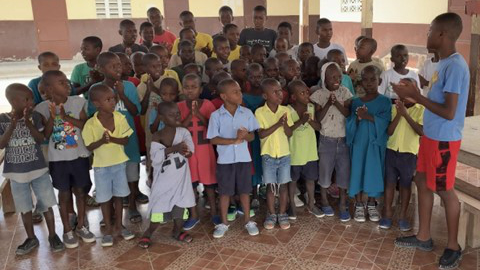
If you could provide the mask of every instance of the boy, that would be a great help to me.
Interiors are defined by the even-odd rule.
[[[240,49],[240,54],[239,59],[241,59],[245,60],[248,64],[252,62],[251,50],[251,46],[247,45],[242,45]]]
[[[238,45],[240,32],[239,31],[238,26],[234,24],[228,24],[224,26],[223,31],[223,35],[228,39],[230,47],[230,54],[228,58],[229,61],[232,61],[240,58],[240,50],[241,46]]]
[[[290,59],[286,61],[280,66],[280,71],[281,75],[285,80],[287,86],[292,80],[296,79],[300,79],[300,67],[297,61],[293,59]]]
[[[40,54],[37,58],[39,63],[38,68],[43,74],[50,70],[60,70],[59,58],[55,53],[46,51]],[[28,87],[32,90],[34,105],[38,104],[43,101],[43,99],[38,89],[38,85],[41,79],[41,76],[33,79],[28,83]],[[71,95],[75,95],[76,91],[72,85],[70,85],[71,90],[70,93]]]
[[[212,90],[215,86],[212,83],[212,79],[214,75],[223,70],[223,66],[221,61],[219,59],[215,58],[208,58],[205,64],[205,74],[209,79],[209,83],[205,84],[200,95],[201,100],[202,99],[207,99],[211,101],[213,98],[212,94]]]
[[[92,184],[91,183],[89,171],[90,167],[89,157],[90,153],[86,149],[81,135],[81,131],[87,119],[87,115],[85,110],[87,102],[84,98],[77,96],[69,96],[69,85],[68,80],[63,72],[51,70],[45,73],[42,77],[42,82],[48,92],[51,96],[51,101],[45,101],[39,104],[35,109],[47,120],[45,130],[45,136],[49,141],[48,146],[49,168],[53,186],[59,191],[59,211],[64,228],[63,241],[67,248],[73,248],[78,247],[78,240],[76,235],[87,243],[95,242],[95,235],[90,232],[84,225],[87,224],[85,208],[86,198],[85,190],[89,190]],[[75,195],[77,208],[77,220],[79,225],[75,231],[76,236],[69,222],[69,215],[68,211],[73,203],[72,198],[72,191]]]
[[[239,45],[248,45],[252,46],[256,44],[260,44],[264,46],[267,52],[269,52],[273,49],[274,43],[277,37],[277,33],[273,30],[265,27],[265,23],[267,19],[267,9],[263,6],[259,5],[254,8],[253,13],[253,18],[254,28],[246,28],[242,30],[240,34]]]
[[[144,46],[148,49],[152,46],[153,46],[154,33],[154,29],[153,25],[149,22],[143,22],[140,26],[140,34],[141,38],[140,40],[140,44]]]
[[[98,111],[85,124],[82,133],[85,144],[88,150],[93,152],[94,155],[92,167],[94,168],[94,178],[96,189],[96,199],[101,205],[101,209],[105,224],[105,233],[101,241],[102,247],[108,247],[113,245],[113,235],[120,235],[126,240],[134,239],[134,234],[122,226],[122,217],[123,213],[122,202],[122,198],[130,194],[129,186],[127,180],[127,173],[126,163],[129,159],[124,149],[134,132],[123,114],[114,110],[117,106],[117,94],[105,83],[101,83],[93,86],[90,90],[90,100],[95,106]],[[99,64],[103,67],[106,55],[102,56],[104,53],[99,56]],[[115,217],[113,229],[111,222],[114,216]],[[109,56],[113,59],[113,54]],[[109,76],[106,74],[106,80]]]
[[[128,137],[127,143],[121,148],[124,149],[128,159],[124,166],[130,191],[129,192],[128,202],[129,208],[128,212],[129,220],[134,223],[141,221],[141,216],[136,207],[136,199],[144,202],[148,200],[138,192],[140,156],[138,138],[135,128],[134,117],[138,115],[141,110],[141,107],[135,86],[130,82],[121,80],[121,63],[119,57],[113,53],[109,52],[102,52],[97,59],[99,72],[103,74],[105,78],[101,83],[95,85],[104,84],[113,89],[117,100],[114,110],[125,116],[126,120],[133,132],[133,135]],[[88,113],[91,117],[96,111],[95,104],[89,100]],[[141,195],[140,199],[136,197]]]
[[[155,7],[152,7],[147,10],[147,16],[148,20],[154,27],[155,37],[154,35],[153,43],[158,44],[165,46],[168,50],[170,52],[172,48],[173,43],[175,42],[176,36],[171,32],[163,28],[162,23],[164,18],[159,9]]]
[[[154,172],[152,187],[152,197],[148,209],[150,223],[147,229],[144,233],[139,243],[140,248],[148,248],[151,244],[151,236],[162,222],[173,219],[174,225],[172,233],[172,237],[178,241],[189,243],[193,240],[191,236],[182,229],[184,224],[183,217],[185,209],[191,207],[195,207],[195,196],[191,184],[191,178],[187,158],[191,156],[194,149],[192,138],[190,132],[181,126],[180,113],[177,105],[172,102],[164,102],[158,105],[158,115],[165,126],[159,131],[154,133],[152,143],[151,154],[153,162]]]
[[[246,89],[247,77],[246,73],[247,69],[247,64],[245,60],[241,59],[237,59],[232,61],[231,66],[231,73],[232,77],[240,86],[242,90],[242,92]]]
[[[392,204],[396,187],[398,182],[400,191],[401,202],[400,213],[398,224],[400,230],[405,232],[412,229],[406,218],[411,192],[411,185],[415,172],[420,138],[423,134],[423,120],[424,108],[422,105],[414,103],[408,100],[397,100],[392,108],[392,120],[388,128],[387,132],[390,137],[387,143],[385,173],[385,199],[383,212],[383,216],[379,223],[379,227],[383,229],[389,229],[392,225],[392,217],[393,215]],[[408,80],[413,79],[403,79],[399,81]]]
[[[170,77],[175,79],[179,85],[181,88],[181,84],[177,73],[173,70],[168,68],[168,64],[170,59],[170,55],[168,50],[165,46],[159,45],[155,45],[150,48],[149,52],[155,54],[159,57],[164,71],[166,76]],[[144,75],[143,77],[142,75],[141,81],[146,82],[148,76]]]
[[[309,96],[309,90],[306,84],[300,80],[293,80],[288,86],[288,92],[290,96],[291,103],[288,107],[294,123],[291,127],[293,133],[289,140],[289,144],[291,155],[291,171],[290,173],[292,180],[289,184],[289,196],[290,204],[289,219],[296,220],[296,212],[295,195],[297,188],[297,183],[301,178],[304,179],[308,197],[307,204],[307,210],[316,217],[321,217],[325,215],[314,205],[314,198],[315,184],[318,179],[318,154],[315,130],[320,130],[320,124],[315,119],[315,109],[314,104],[310,103]]]
[[[260,129],[258,131],[261,143],[261,150],[263,173],[263,182],[267,187],[267,206],[268,212],[264,224],[265,229],[269,230],[273,229],[277,221],[282,229],[287,229],[291,227],[286,212],[288,197],[287,184],[291,181],[290,170],[290,156],[289,143],[288,139],[292,134],[291,126],[294,124],[289,109],[281,105],[283,96],[280,83],[274,79],[268,78],[262,81],[261,85],[263,93],[263,97],[266,101],[264,105],[260,107],[254,112],[259,124]],[[274,200],[276,194],[275,189],[279,190],[279,215],[276,214]]]
[[[180,42],[184,40],[188,40],[195,46],[196,42],[195,33],[191,28],[185,28],[181,30],[179,34],[180,38]],[[200,51],[194,50],[195,61],[198,65],[203,66],[205,62],[208,57],[206,54]],[[171,68],[182,64],[182,63],[181,59],[177,51],[177,53],[172,55],[169,62],[168,63],[168,67]]]
[[[222,30],[213,36],[212,38],[215,39],[215,37],[224,35],[224,29],[226,25],[231,24],[232,24],[234,19],[233,14],[233,10],[228,6],[223,6],[219,9],[218,13],[219,15],[218,19],[222,25]]]
[[[351,78],[346,73],[345,64],[346,66],[344,55],[342,51],[337,49],[332,49],[334,50],[330,50],[327,54],[327,58],[326,58],[328,62],[334,62],[338,64],[342,71],[342,74],[341,85],[349,89],[349,90],[354,97],[355,95],[355,91]],[[318,64],[318,70],[319,74],[317,75],[321,76],[321,66],[319,66],[325,62],[320,61]],[[319,83],[321,82],[320,80]]]
[[[292,39],[292,25],[288,22],[284,21],[279,24],[277,28],[277,34],[279,38],[283,38],[287,40],[288,47],[287,48],[287,53],[290,53],[288,54],[294,56],[297,54],[298,46],[293,44]],[[271,55],[269,56],[273,56],[275,55]]]
[[[368,66],[371,65],[375,66],[380,72],[384,72],[384,64],[371,58],[375,52],[377,48],[377,43],[375,39],[366,37],[360,40],[357,49],[355,50],[357,59],[350,64],[347,73],[351,78],[356,91],[357,97],[361,97],[366,94],[361,85],[361,74],[363,69]]]
[[[345,52],[344,48],[340,45],[335,43],[331,43],[331,39],[333,35],[333,31],[332,24],[330,20],[326,18],[321,18],[317,20],[316,29],[316,33],[318,36],[318,42],[314,46],[314,54],[321,59],[321,60],[325,58],[328,52],[333,49],[338,49],[342,51],[345,57],[345,62],[348,63],[348,59]]]
[[[431,82],[432,86],[428,98],[421,95],[414,83],[404,82],[394,86],[394,90],[400,98],[411,98],[425,107],[423,133],[420,144],[415,181],[418,189],[419,209],[419,230],[417,235],[406,237],[397,238],[395,245],[402,247],[413,247],[428,251],[433,250],[433,243],[430,233],[430,222],[432,213],[433,197],[433,192],[437,193],[441,198],[445,206],[448,229],[448,238],[447,247],[440,258],[439,263],[441,269],[449,269],[457,267],[461,258],[461,249],[457,241],[460,205],[454,190],[456,162],[461,140],[469,88],[469,72],[468,66],[462,56],[456,52],[455,44],[462,31],[462,21],[459,15],[452,13],[445,13],[438,16],[432,21],[428,35],[427,48],[438,53],[440,61]],[[439,165],[438,157],[442,158]]]
[[[14,252],[18,255],[26,255],[39,246],[39,241],[35,235],[32,218],[32,189],[37,201],[37,211],[43,214],[47,224],[49,236],[48,240],[52,251],[57,252],[64,250],[65,246],[55,232],[55,220],[52,206],[57,204],[52,186],[40,145],[44,141],[43,126],[44,118],[37,112],[32,112],[33,104],[33,95],[30,89],[22,84],[10,84],[5,91],[6,97],[12,108],[12,112],[0,114],[0,149],[5,149],[5,157],[3,171],[3,176],[11,180],[11,187],[16,210],[22,217],[22,222],[28,237]]]
[[[408,49],[403,45],[399,44],[391,47],[391,60],[394,65],[393,68],[389,69],[382,73],[381,78],[381,83],[379,87],[379,93],[380,93],[392,99],[392,101],[398,99],[398,97],[395,93],[392,88],[391,83],[397,84],[401,79],[405,78],[409,78],[414,79],[417,85],[420,86],[420,80],[418,75],[415,71],[406,68],[408,63],[409,59]]]
[[[126,53],[129,57],[133,53],[139,51],[146,53],[149,51],[145,46],[141,45],[135,43],[137,38],[137,30],[134,22],[128,19],[120,21],[119,28],[118,34],[122,37],[122,43],[116,45],[108,49],[109,52],[115,52],[113,53],[119,52]]]
[[[86,63],[77,64],[74,68],[71,75],[70,79],[72,83],[75,88],[78,95],[83,94],[88,98],[88,91],[91,86],[92,85],[104,79],[99,72],[95,69],[96,65],[96,60],[98,56],[102,50],[103,46],[102,41],[99,37],[93,36],[88,36],[82,40],[82,43],[80,48],[82,56]]]
[[[221,107],[212,114],[209,123],[207,137],[213,145],[217,145],[217,173],[218,191],[220,195],[220,207],[222,223],[215,226],[215,230],[213,234],[213,238],[221,238],[228,230],[227,214],[231,197],[235,195],[239,195],[242,208],[244,212],[244,221],[245,227],[251,236],[258,235],[259,233],[256,223],[250,220],[250,193],[252,190],[251,179],[251,158],[247,143],[254,139],[254,131],[258,129],[259,125],[252,112],[248,109],[242,106],[242,93],[240,87],[237,82],[232,79],[225,79],[218,84],[218,92],[224,103]]]
[[[208,34],[196,31],[195,24],[194,14],[190,11],[182,11],[179,16],[180,20],[180,26],[183,28],[189,28],[194,31],[196,43],[195,44],[195,50],[202,52],[207,55],[208,58],[211,55],[213,46],[213,41],[212,37]],[[179,49],[178,45],[181,39],[177,38],[174,43],[171,53],[176,54]]]
[[[251,59],[252,63],[257,63],[261,65],[263,65],[264,62],[267,56],[267,54],[266,50],[264,46],[258,43],[256,44],[254,44],[251,49]]]
[[[277,53],[282,52],[287,52],[288,46],[288,42],[285,38],[277,37],[276,41],[275,39],[274,49],[269,53],[269,57],[274,57]]]
[[[140,82],[141,77],[145,74],[144,66],[142,60],[142,56],[146,54],[142,52],[134,52],[130,57],[131,62],[133,67],[134,75],[134,76],[129,79],[135,86],[139,85],[141,81]]]
[[[312,56],[314,56],[314,45],[308,42],[303,42],[305,43],[300,44],[298,48],[298,52],[296,56],[296,60],[297,59],[300,63],[302,73],[305,72],[306,63],[308,58]],[[294,59],[295,59],[295,58],[291,57]]]
[[[196,57],[195,59],[194,47],[192,43],[188,40],[183,40],[178,45],[179,49],[178,56],[180,57],[181,61],[182,64],[174,67],[171,69],[174,71],[178,74],[180,81],[183,81],[183,78],[185,75],[184,67],[188,64],[191,63],[195,63]]]
[[[126,80],[128,81],[131,76],[134,75],[133,71],[133,67],[129,57],[124,53],[115,53],[119,58],[121,62],[122,68],[121,78],[122,80]]]
[[[230,51],[230,47],[228,39],[225,36],[221,35],[222,36],[218,36],[213,39],[213,50],[216,58],[221,61],[221,62],[226,70],[230,70],[230,63],[229,59]]]

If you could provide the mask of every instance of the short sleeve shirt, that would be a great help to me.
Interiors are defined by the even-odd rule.
[[[220,108],[211,114],[207,134],[207,139],[211,139],[218,137],[228,139],[235,139],[237,136],[237,131],[241,128],[246,128],[248,132],[252,132],[258,129],[259,125],[253,113],[248,109],[242,106],[238,106],[234,115],[232,116],[228,110],[227,111],[223,105]],[[231,164],[241,162],[250,162],[251,158],[247,142],[243,141],[242,143],[233,145],[217,145],[216,149],[218,154],[217,164]]]
[[[458,95],[458,101],[454,118],[449,120],[443,118],[426,109],[424,113],[424,134],[431,139],[441,141],[457,141],[462,139],[462,134],[464,125],[465,115],[469,89],[470,76],[468,66],[463,58],[459,53],[455,53],[446,58],[439,61],[437,68],[432,77],[431,82],[432,87],[428,94],[428,98],[433,101],[441,104],[445,104],[445,93],[452,93]]]
[[[110,52],[119,53],[117,52],[123,53],[127,53],[125,54],[130,55],[138,51],[145,52],[143,53],[148,53],[148,48],[142,45],[137,44],[133,44],[129,49],[130,49],[130,51],[122,44],[118,44],[114,46],[109,48],[108,51]]]
[[[334,43],[330,43],[330,44],[328,47],[324,48],[319,47],[318,44],[313,44],[314,50],[314,55],[318,57],[321,60],[325,58],[330,50],[332,50],[336,49],[342,51],[343,54],[345,59],[345,63],[348,64],[348,59],[344,49],[341,45]]]
[[[19,183],[28,183],[48,172],[45,160],[39,144],[34,139],[25,123],[24,118],[17,120],[16,126],[6,147],[5,152],[3,172],[3,176]],[[9,114],[5,113],[0,114],[0,136],[3,136],[8,129],[11,123],[11,118]],[[43,131],[42,117],[40,113],[34,111],[31,116],[34,125],[39,131]]]
[[[296,128],[293,132],[289,140],[290,144],[291,160],[291,166],[302,166],[309,162],[318,160],[318,154],[316,138],[315,131],[309,123],[305,123]],[[297,112],[293,107],[289,105],[288,108],[290,109],[291,113],[292,120],[294,123],[300,119],[300,117]],[[307,107],[307,111],[310,115],[312,120],[314,119],[315,111],[314,105],[310,102]]]
[[[332,105],[328,110],[325,116],[321,121],[321,125],[320,134],[327,137],[337,138],[346,137],[346,118],[336,107]],[[324,107],[328,101],[332,92],[325,88],[320,88],[311,95],[310,100],[319,105]],[[343,105],[347,100],[352,98],[353,96],[350,92],[346,87],[340,86],[337,90],[333,91],[339,103]]]
[[[260,31],[256,30],[253,28],[246,28],[241,31],[239,40],[238,44],[241,46],[246,45],[252,46],[256,44],[260,44],[264,46],[268,54],[273,48],[275,41],[277,37],[277,33],[274,30],[266,28]]]
[[[88,157],[90,153],[86,148],[84,144],[80,129],[69,122],[61,119],[59,115],[59,108],[57,105],[57,115],[53,121],[53,130],[49,139],[48,152],[49,161],[67,161],[74,160],[80,157]],[[79,119],[82,111],[86,113],[87,102],[84,98],[77,96],[67,97],[67,100],[64,104],[65,113],[74,118]],[[35,110],[41,113],[45,119],[49,120],[50,116],[49,106],[50,101],[45,101],[36,106]]]
[[[414,71],[413,70],[409,70],[407,74],[404,75],[397,72],[392,68],[392,69],[387,70],[381,74],[381,78],[382,80],[380,85],[378,88],[378,92],[392,99],[396,99],[398,98],[397,94],[393,91],[393,86],[392,88],[391,83],[397,83],[401,80],[407,78],[414,79],[416,82],[418,87],[420,87],[420,82],[418,74]]]
[[[90,81],[90,71],[94,68],[91,68],[86,62],[76,65],[74,68],[71,75],[71,82],[78,85],[83,86],[89,83]]]
[[[411,153],[416,155],[418,153],[419,145],[419,140],[420,136],[416,133],[404,117],[401,117],[393,134],[389,138],[387,144],[387,148],[396,151],[404,153]],[[407,108],[407,112],[412,119],[419,124],[423,126],[423,117],[425,108],[421,104],[416,104],[411,107]],[[397,113],[396,107],[392,105],[392,121],[396,117]]]
[[[289,144],[289,140],[287,136],[284,131],[283,127],[280,127],[267,137],[260,139],[261,145],[261,155],[268,155],[274,158],[279,158],[285,156],[290,155]],[[292,126],[295,123],[293,123],[290,111],[288,107],[279,105],[276,112],[272,112],[266,103],[255,111],[255,115],[259,124],[260,129],[267,129],[276,124],[280,119],[282,117],[287,113],[287,122],[288,126]]]
[[[196,37],[195,50],[200,51],[202,48],[207,47],[211,50],[213,50],[213,41],[212,37],[208,34],[200,32],[197,32]],[[173,54],[177,54],[178,50],[179,38],[177,38],[174,43],[171,52],[173,56]]]
[[[105,131],[108,131],[109,135],[113,137],[120,138],[130,137],[134,132],[128,123],[124,115],[114,110],[113,115],[115,126],[114,132],[105,129],[100,121],[97,117],[98,113],[97,113],[85,123],[82,133],[84,141],[87,146],[101,139]],[[93,151],[94,156],[93,161],[93,167],[107,167],[123,163],[129,160],[129,159],[125,153],[123,145],[112,143],[104,144]]]

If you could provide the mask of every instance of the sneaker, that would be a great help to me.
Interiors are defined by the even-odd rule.
[[[260,206],[259,200],[257,199],[253,199],[251,202],[251,208],[253,208],[258,209]]]
[[[67,233],[63,234],[63,241],[66,248],[74,248],[78,247],[78,239],[74,233],[73,234],[73,230],[68,232]]]
[[[339,213],[340,221],[343,222],[347,222],[351,220],[351,216],[349,210],[348,212],[348,208],[344,211],[340,211]]]
[[[379,223],[379,227],[382,229],[390,229],[392,225],[392,219],[390,218],[383,218],[381,219],[380,219]]]
[[[405,232],[410,231],[412,228],[410,224],[407,220],[402,219],[398,221],[398,224],[400,231]]]
[[[254,236],[259,234],[259,231],[256,223],[252,221],[249,221],[245,226],[245,227],[248,232],[250,236]]]
[[[101,246],[104,247],[109,247],[113,246],[113,236],[111,235],[104,235],[102,238],[101,242]]]
[[[200,221],[201,220],[195,219],[187,219],[189,220],[185,221],[183,228],[186,231],[193,229]]]
[[[292,208],[289,208],[287,211],[288,219],[291,220],[296,220],[297,218],[296,214]]]
[[[212,209],[211,208],[208,202],[208,200],[205,200],[204,204],[204,208],[208,210]]]
[[[39,246],[39,242],[37,238],[36,237],[34,238],[27,238],[24,242],[24,243],[17,247],[16,251],[16,255],[25,255],[29,253]]]
[[[368,203],[367,206],[367,210],[369,218],[370,221],[374,222],[378,222],[380,220],[380,216],[375,203]]]
[[[355,205],[355,209],[354,220],[358,222],[364,222],[366,221],[365,214],[365,209],[363,203],[358,203]]]
[[[129,205],[128,195],[127,197],[123,197],[122,200],[122,206],[124,207],[128,207]]]
[[[459,246],[459,250],[452,250],[447,248],[445,249],[443,254],[440,258],[439,263],[439,268],[442,269],[453,269],[458,267],[461,259],[462,259],[462,251],[460,247]]]
[[[310,209],[308,209],[308,212],[312,214],[317,218],[321,218],[325,216],[325,213],[316,206],[315,205]]]
[[[231,205],[228,210],[227,216],[227,220],[230,221],[230,222],[235,220],[236,218],[237,213],[237,209],[236,207]]]
[[[279,214],[278,218],[278,222],[281,228],[281,229],[285,230],[290,228],[290,224],[288,220],[288,215],[286,214]]]
[[[149,197],[141,192],[139,191],[135,199],[137,203],[144,204],[148,203],[149,201]]]
[[[327,217],[335,216],[334,215],[334,211],[332,207],[330,206],[322,206],[321,209]]]
[[[90,243],[95,242],[95,235],[86,228],[88,227],[82,226],[79,230],[77,227],[76,233],[78,237],[82,239],[82,241],[86,243]]]
[[[304,202],[297,196],[299,195],[295,195],[294,198],[294,202],[296,207],[300,207],[304,206]]]
[[[60,252],[64,250],[65,250],[65,246],[60,239],[56,233],[55,236],[52,238],[50,238],[48,239],[52,252]]]
[[[432,251],[433,249],[433,240],[431,239],[424,241],[418,240],[415,235],[411,235],[413,236],[402,237],[398,237],[394,242],[394,243],[397,247],[412,248],[416,248],[423,251]]]
[[[106,225],[104,220],[102,217],[102,219],[99,223],[99,224],[101,227],[105,227]],[[112,225],[115,224],[115,216],[113,216],[111,222]]]
[[[135,238],[135,237],[134,233],[133,233],[127,229],[126,228],[122,228],[121,232],[121,236],[122,236],[124,240],[130,240],[134,238]]]
[[[243,210],[241,206],[240,205],[237,209],[237,214],[240,215],[244,215],[244,214]],[[249,214],[250,212],[250,217],[254,217],[255,215],[255,213],[253,209],[250,209]]]
[[[212,222],[215,226],[220,224],[222,223],[221,219],[219,215],[216,215],[212,216]]]
[[[268,214],[265,220],[264,225],[265,229],[269,230],[273,229],[275,225],[277,222],[277,215],[275,214],[270,214],[269,216]]]
[[[213,235],[214,238],[222,238],[228,230],[229,226],[222,223],[220,224],[215,226],[215,229]]]
[[[78,224],[77,215],[74,213],[70,213],[68,214],[69,216],[69,223],[72,230],[75,230]]]

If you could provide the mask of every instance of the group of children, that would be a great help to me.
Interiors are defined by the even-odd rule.
[[[187,232],[199,223],[197,186],[203,184],[206,201],[215,228],[213,238],[222,238],[237,215],[242,215],[245,228],[250,235],[259,235],[259,230],[252,218],[260,204],[259,193],[264,193],[266,201],[265,229],[289,229],[291,220],[297,219],[296,208],[304,203],[297,197],[299,189],[305,192],[306,210],[316,217],[335,216],[335,211],[327,194],[337,191],[339,196],[338,215],[342,222],[350,221],[365,222],[367,217],[384,229],[392,228],[394,191],[399,187],[401,202],[398,226],[401,231],[411,230],[407,212],[414,176],[419,192],[420,229],[417,236],[397,238],[396,245],[431,250],[433,245],[429,230],[434,190],[445,201],[449,234],[448,246],[440,260],[441,268],[457,265],[462,252],[455,239],[458,222],[458,201],[452,188],[457,154],[459,149],[468,89],[468,68],[463,59],[455,50],[455,42],[462,30],[461,19],[454,13],[441,14],[432,22],[427,45],[439,61],[434,73],[424,78],[408,68],[408,51],[405,45],[395,45],[391,50],[392,68],[385,71],[381,61],[373,57],[377,45],[374,39],[362,36],[355,42],[356,60],[349,64],[343,46],[329,42],[333,33],[331,21],[324,18],[317,21],[318,43],[292,44],[292,26],[283,21],[276,31],[265,28],[266,8],[258,5],[253,11],[254,27],[240,30],[233,22],[233,11],[223,6],[218,13],[224,29],[213,38],[196,30],[193,14],[187,10],[180,14],[182,29],[178,38],[162,27],[163,17],[158,9],[152,8],[147,11],[148,21],[140,26],[141,44],[137,44],[137,29],[131,20],[123,20],[120,24],[121,43],[102,53],[102,39],[93,36],[82,39],[81,52],[86,62],[75,67],[70,80],[60,70],[59,59],[54,53],[44,52],[38,58],[42,77],[33,80],[29,85],[13,84],[7,87],[6,96],[12,107],[12,112],[0,114],[0,148],[6,148],[4,175],[11,180],[16,209],[22,216],[28,238],[15,252],[20,255],[28,253],[40,244],[33,231],[33,208],[32,189],[36,199],[36,211],[43,214],[49,229],[49,241],[53,251],[77,247],[79,237],[85,242],[94,242],[85,213],[87,197],[92,187],[89,171],[93,168],[96,202],[101,205],[104,229],[101,246],[112,246],[116,235],[128,240],[135,237],[122,223],[123,206],[128,206],[128,217],[131,223],[142,221],[136,204],[148,202],[147,218],[151,223],[140,239],[139,246],[147,249],[151,244],[151,235],[160,224],[173,220],[173,238],[189,243],[193,239]],[[141,155],[146,155],[147,183],[151,190],[149,198],[138,190]],[[63,241],[56,235],[52,208],[57,202],[52,188],[58,189],[59,208],[64,230]],[[377,211],[377,200],[384,195],[383,214]],[[422,95],[420,89],[430,85],[428,98]],[[320,202],[315,201],[316,182],[319,186]],[[349,209],[349,197],[355,198],[354,207]],[[75,194],[76,208],[74,212],[72,194]]]

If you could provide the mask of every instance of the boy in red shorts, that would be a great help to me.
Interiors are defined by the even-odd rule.
[[[438,16],[432,21],[428,35],[427,48],[439,54],[440,58],[437,69],[432,78],[432,88],[427,97],[422,96],[416,86],[410,82],[403,82],[399,84],[393,84],[394,91],[402,98],[409,98],[414,100],[425,107],[424,118],[424,135],[421,139],[417,165],[417,174],[414,179],[418,189],[419,215],[419,230],[417,235],[397,238],[395,242],[396,246],[416,248],[426,251],[434,250],[430,232],[430,227],[433,203],[433,192],[437,193],[441,198],[445,206],[448,232],[447,246],[439,262],[440,269],[450,269],[458,267],[461,257],[461,248],[457,241],[460,206],[458,198],[455,193],[454,188],[456,163],[461,141],[469,89],[469,69],[464,59],[455,49],[455,43],[462,31],[462,21],[459,15],[452,13],[445,13]]]

